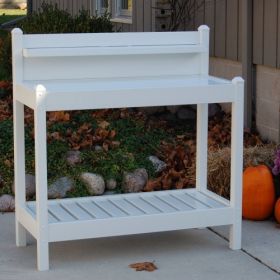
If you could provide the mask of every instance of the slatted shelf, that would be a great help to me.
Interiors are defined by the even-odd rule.
[[[193,189],[188,190],[155,192],[151,193],[142,193],[123,195],[114,195],[98,197],[75,198],[60,200],[50,200],[48,205],[49,223],[64,223],[78,221],[82,221],[102,219],[110,219],[135,216],[156,215],[186,211],[206,210],[229,207],[229,204],[218,201],[210,197],[205,194]],[[36,217],[36,208],[35,202],[28,202],[27,207],[33,217]]]

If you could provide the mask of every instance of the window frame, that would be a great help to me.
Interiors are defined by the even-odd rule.
[[[131,9],[123,9],[122,6],[122,0],[116,0],[116,5],[119,18],[120,17],[132,17],[132,12],[133,6],[131,2]],[[128,1],[130,0],[126,0]]]
[[[106,8],[101,6],[103,0],[96,0],[96,10],[98,15],[103,15],[106,11],[110,12],[111,8],[111,1],[109,0],[107,0],[108,4],[108,7]]]
[[[117,23],[131,24],[133,23],[132,19],[133,13],[133,0],[131,0],[131,9],[122,9],[122,0],[107,0],[108,2],[108,8],[105,8],[101,6],[102,2],[102,0],[95,0],[96,12],[97,15],[103,15],[107,10],[112,16],[111,21]]]

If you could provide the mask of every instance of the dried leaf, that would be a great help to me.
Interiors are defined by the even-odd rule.
[[[11,160],[6,159],[4,162],[4,163],[7,167],[11,167],[13,164],[11,161]]]
[[[55,140],[61,140],[62,138],[59,132],[54,132],[50,134],[50,137]]]
[[[111,130],[109,136],[110,139],[113,139],[116,135],[116,131],[115,130]]]
[[[172,187],[172,180],[170,174],[166,174],[162,179],[162,189],[167,190],[171,189]]]
[[[95,132],[95,134],[98,138],[99,137],[100,140],[103,140],[107,138],[110,132],[107,130],[101,128],[97,128]]]
[[[161,178],[156,178],[158,179],[153,179],[148,181],[144,189],[144,191],[150,192],[151,191],[160,190],[161,188]]]
[[[109,144],[106,142],[104,142],[102,146],[105,151],[107,152],[109,149]]]
[[[142,262],[138,263],[130,264],[129,267],[135,269],[137,271],[145,271],[152,272],[158,269],[156,265],[152,262]]]
[[[88,123],[83,123],[85,124],[81,125],[77,131],[78,134],[89,133],[92,131],[91,125]]]
[[[98,125],[100,128],[105,129],[110,125],[110,123],[104,120],[100,122],[99,121]]]
[[[59,111],[57,112],[50,112],[49,115],[49,120],[52,121],[56,122],[57,121],[69,121],[70,119],[70,114],[68,113],[63,112],[65,111]]]
[[[116,148],[120,146],[120,142],[118,141],[112,141],[110,144],[110,145],[112,148]]]

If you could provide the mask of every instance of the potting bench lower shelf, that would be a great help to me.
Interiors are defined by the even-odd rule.
[[[150,193],[110,195],[99,197],[94,197],[76,198],[56,200],[48,200],[49,242],[59,241],[111,236],[183,229],[189,228],[224,225],[233,223],[233,210],[230,206],[230,202],[210,192],[200,192],[195,189],[187,189],[185,190],[162,191]],[[20,211],[29,218],[30,228],[26,222],[25,225],[32,234],[36,237],[36,227],[31,225],[36,223],[36,206],[35,202],[27,202],[25,208]]]
[[[230,81],[209,76],[209,28],[203,25],[195,32],[84,34],[41,34],[27,35],[18,29],[12,31],[14,106],[15,187],[16,221],[16,246],[26,246],[26,232],[29,231],[37,239],[37,265],[39,270],[49,270],[49,242],[173,230],[223,225],[230,225],[230,249],[241,249],[241,204],[243,132],[243,101],[244,81],[238,77]],[[109,196],[48,200],[47,139],[46,113],[50,111],[156,106],[184,105],[197,103],[197,115],[196,188],[148,193],[124,194]],[[207,170],[208,104],[230,102],[232,106],[231,167],[230,202],[207,190]],[[25,183],[24,105],[34,109],[35,166],[36,184],[36,202],[26,202]]]

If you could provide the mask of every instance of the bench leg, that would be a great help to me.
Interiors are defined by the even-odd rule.
[[[208,147],[208,104],[198,104],[197,107],[197,141],[196,164],[196,188],[201,191],[205,191],[207,188],[207,169]]]
[[[230,248],[234,250],[241,249],[241,236],[242,214],[242,183],[243,161],[243,123],[244,85],[244,81],[239,78],[232,79],[235,86],[235,100],[232,104],[232,125],[231,148],[231,178],[230,187],[231,185],[230,202],[231,206],[234,210],[233,223],[230,227]]]
[[[25,189],[25,153],[24,130],[24,105],[16,100],[15,99],[13,103],[14,109],[13,115],[14,117],[14,150],[15,176],[15,208],[16,212],[15,216],[16,236],[16,246],[21,247],[26,246],[26,231],[19,221],[18,214],[20,210],[19,207],[25,207],[26,198],[25,197],[26,194]]]
[[[48,241],[44,241],[43,239],[39,238],[37,238],[37,269],[40,271],[45,271],[49,270],[49,246]]]
[[[17,247],[25,247],[27,243],[26,240],[26,230],[16,218],[15,224],[16,222],[16,243]]]
[[[49,240],[48,231],[49,231],[48,220],[48,195],[47,172],[47,147],[46,140],[47,142],[46,127],[45,94],[46,94],[44,87],[38,86],[36,89],[36,101],[37,105],[34,111],[35,137],[35,159],[36,181],[36,207],[37,239],[37,262],[38,270],[44,271],[49,269],[49,248],[48,244]]]
[[[241,230],[241,218],[240,221],[239,221],[234,224],[230,226],[229,239],[230,244],[229,244],[231,249],[233,250],[237,250],[241,249],[241,235],[242,237]]]

